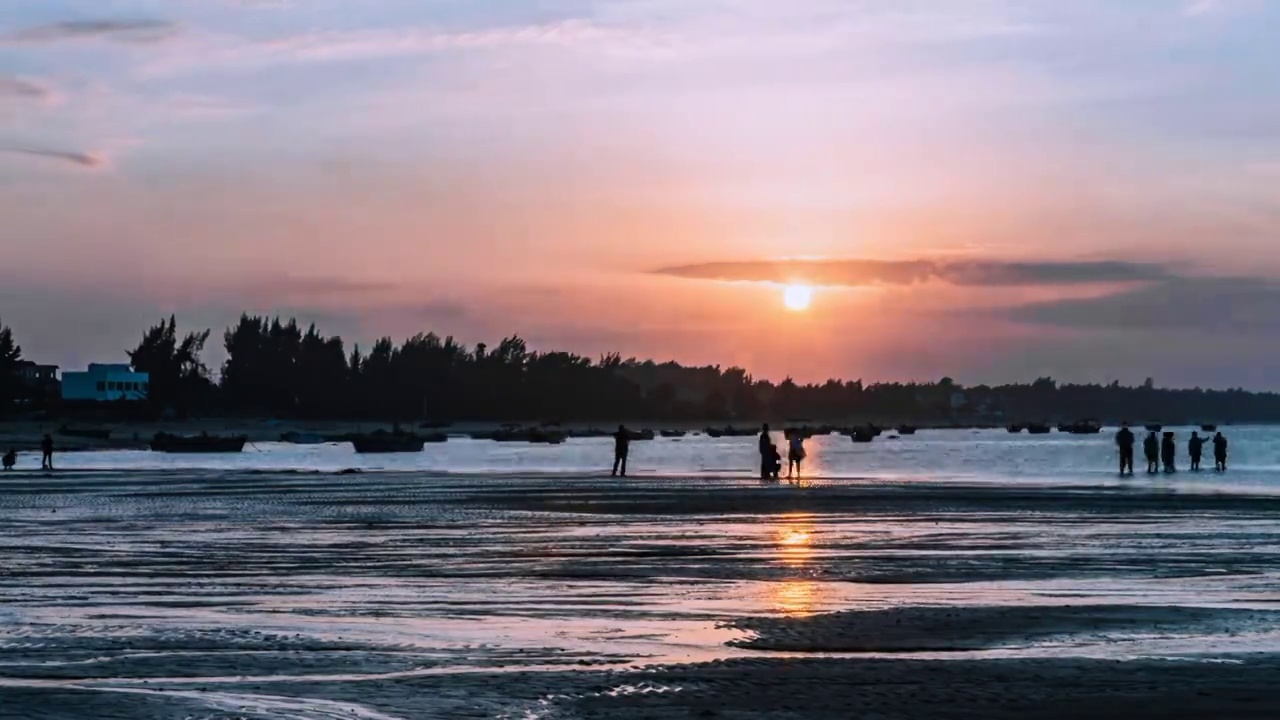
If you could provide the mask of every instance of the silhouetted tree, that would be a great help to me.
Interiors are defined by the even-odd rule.
[[[22,356],[21,348],[15,340],[9,327],[0,322],[0,410],[6,409],[17,399],[21,386],[17,373]]]
[[[184,413],[201,406],[207,407],[211,404],[215,388],[208,376],[208,370],[200,357],[210,334],[209,330],[188,333],[179,342],[175,317],[171,315],[167,322],[163,320],[146,331],[137,348],[128,352],[133,370],[149,374],[149,401],[161,408],[169,407]]]
[[[425,332],[396,343],[384,336],[365,353],[358,345],[348,353],[341,338],[325,336],[313,325],[302,331],[295,320],[244,315],[223,334],[227,358],[221,369],[221,403],[229,411],[295,417],[362,417],[391,420],[584,422],[686,420],[741,423],[802,417],[829,422],[986,422],[1071,420],[1084,418],[1149,420],[1171,425],[1193,421],[1240,422],[1280,420],[1280,394],[1228,391],[1156,389],[1151,381],[1130,388],[1121,384],[1061,384],[1048,376],[1023,384],[965,387],[948,376],[936,382],[864,384],[863,380],[800,384],[789,378],[778,384],[755,379],[743,367],[691,366],[604,354],[595,359],[567,352],[531,350],[525,340],[515,335],[470,350],[453,338]],[[148,330],[130,356],[136,368],[152,373],[152,394],[158,401],[190,404],[198,382],[211,389],[200,355],[209,332],[191,333],[179,339],[174,317]],[[21,353],[8,330],[0,325],[0,368],[14,368]],[[953,411],[951,396],[964,392],[965,407]],[[13,382],[11,369],[0,380]]]

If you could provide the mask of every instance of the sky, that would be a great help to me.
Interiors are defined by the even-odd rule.
[[[355,343],[432,331],[472,344],[518,333],[534,347],[739,366],[770,379],[956,380],[968,384],[1030,380],[1046,374],[1067,381],[1280,389],[1280,120],[1280,2],[1249,0],[172,0],[5,0],[0,27],[0,320],[14,329],[27,357],[73,369],[93,361],[120,361],[148,325],[173,312],[186,329],[214,328],[214,342],[242,311],[292,315]],[[812,306],[795,312],[781,302],[786,283],[814,286]]]

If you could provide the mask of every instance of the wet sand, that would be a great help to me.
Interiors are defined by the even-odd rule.
[[[0,705],[6,718],[394,718],[641,718],[1280,717],[1280,694],[1272,689],[1280,656],[1280,499],[1135,487],[1053,488],[867,482],[853,485],[763,486],[746,479],[547,477],[460,477],[422,473],[337,474],[201,471],[18,473],[0,478]]]

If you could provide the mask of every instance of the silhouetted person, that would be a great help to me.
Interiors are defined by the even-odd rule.
[[[1205,438],[1200,437],[1196,431],[1193,431],[1188,443],[1188,447],[1190,459],[1190,469],[1198,472],[1201,468],[1201,462]]]
[[[1165,432],[1163,440],[1161,444],[1161,459],[1166,473],[1172,473],[1176,471],[1176,447],[1175,436],[1173,432]]]
[[[1116,435],[1115,440],[1119,450],[1120,462],[1120,473],[1122,476],[1127,473],[1132,476],[1134,461],[1134,448],[1136,439],[1127,422],[1122,424],[1122,427]]]
[[[613,435],[615,442],[615,455],[613,464],[612,475],[626,477],[626,470],[627,460],[631,438],[630,433],[623,425],[619,425],[618,430]]]
[[[792,471],[794,467],[795,477],[799,479],[801,472],[801,466],[806,454],[804,446],[804,435],[798,430],[793,430],[789,433],[788,442],[788,479],[792,478]]]
[[[10,470],[16,465],[16,450],[10,449],[3,457],[3,469],[6,471]]]
[[[1215,463],[1215,469],[1218,471],[1225,471],[1227,467],[1228,440],[1221,432],[1217,432],[1213,439],[1213,443]]]
[[[771,479],[775,482],[779,480],[782,466],[782,457],[776,445],[772,445],[770,449],[770,466],[769,470]]]
[[[1144,452],[1147,463],[1147,473],[1153,474],[1158,472],[1159,456],[1159,441],[1156,435],[1155,431],[1151,431],[1144,440]]]
[[[759,436],[758,445],[760,457],[760,480],[768,480],[773,474],[774,456],[777,452],[776,448],[770,436],[768,424],[763,424],[761,432]]]
[[[54,444],[51,435],[45,434],[41,442],[42,456],[42,469],[53,470],[53,460]]]

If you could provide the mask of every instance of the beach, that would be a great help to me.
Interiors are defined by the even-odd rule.
[[[615,479],[592,473],[275,470],[208,467],[194,467],[11,473],[0,478],[0,705],[10,718],[51,718],[629,718],[1276,717],[1280,695],[1272,689],[1280,646],[1280,496],[1209,485],[1120,481],[1098,473],[1092,482],[1025,482],[827,477],[796,485],[763,485],[744,474],[660,475]]]

